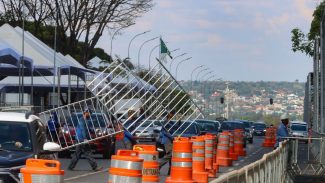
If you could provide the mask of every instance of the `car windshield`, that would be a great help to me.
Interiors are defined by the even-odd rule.
[[[217,123],[204,121],[198,121],[198,123],[197,123],[200,129],[200,131],[210,132],[214,132],[218,130],[218,126]]]
[[[32,143],[31,139],[30,130],[28,127],[28,124],[20,122],[9,122],[1,121],[0,124],[0,149],[4,149],[12,151],[32,151]]]
[[[181,134],[186,128],[186,131],[182,134],[197,134],[197,129],[196,131],[195,125],[193,122],[192,124],[189,122],[185,122],[185,124],[183,124],[180,128],[179,127],[177,124],[172,128],[175,133],[175,131],[177,132],[173,135],[177,135]],[[177,130],[178,128],[179,128],[179,130]]]
[[[240,129],[244,129],[244,125],[240,122],[223,122],[220,129],[223,130],[229,130]]]
[[[307,131],[307,126],[305,125],[292,125],[291,128],[291,130],[296,131]]]
[[[256,130],[257,129],[265,129],[266,127],[266,125],[262,123],[256,123],[254,125]]]

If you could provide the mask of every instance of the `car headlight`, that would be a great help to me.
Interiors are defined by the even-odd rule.
[[[266,129],[264,129],[263,132],[266,132]]]

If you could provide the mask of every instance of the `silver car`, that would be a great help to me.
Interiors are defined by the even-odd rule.
[[[289,123],[289,132],[290,136],[295,137],[299,137],[308,138],[308,127],[306,122],[294,121],[293,121]],[[303,141],[308,142],[308,140],[300,140]]]

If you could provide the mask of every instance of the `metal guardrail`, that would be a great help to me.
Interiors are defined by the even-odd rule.
[[[288,163],[289,145],[289,141],[287,140],[280,143],[279,148],[271,152],[266,154],[259,160],[246,166],[241,168],[242,169],[232,171],[228,173],[222,175],[218,178],[210,182],[213,183],[278,183],[285,182],[287,174],[286,173]]]

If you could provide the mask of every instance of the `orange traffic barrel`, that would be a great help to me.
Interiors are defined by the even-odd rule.
[[[141,183],[142,181],[142,175],[143,159],[142,159],[138,157],[138,153],[137,151],[127,150],[118,150],[117,155],[113,155],[111,159],[111,166],[109,169],[109,183],[121,183],[119,182],[128,183]]]
[[[158,152],[156,151],[156,147],[157,146],[153,145],[138,144],[133,146],[133,150],[138,152],[138,157],[144,160],[143,162],[142,175],[142,183],[160,182],[159,181],[159,169],[158,156]]]
[[[230,131],[229,134],[229,138],[230,136],[229,141],[229,157],[233,160],[235,161],[238,160],[238,155],[234,150],[234,136],[233,132]]]
[[[166,179],[166,183],[192,183],[194,182],[192,178],[192,143],[189,138],[183,137],[178,137],[180,138],[176,138],[173,142],[173,149],[171,163],[171,171],[170,175],[171,176]]]
[[[244,131],[241,129],[235,129],[234,132],[234,152],[239,156],[245,156],[246,154],[246,152],[244,148]]]
[[[216,175],[216,171],[213,167],[213,151],[215,150],[214,147],[215,136],[213,135],[205,135],[205,167],[208,171],[209,173],[209,177],[215,177]]]
[[[222,166],[231,166],[232,164],[232,160],[229,156],[229,132],[222,132],[218,137],[217,155],[217,165]]]
[[[20,169],[22,176],[23,183],[35,183],[36,181],[34,180],[40,180],[36,182],[42,183],[52,182],[59,183],[63,183],[64,170],[61,170],[61,165],[59,161],[53,160],[33,159],[27,159],[25,167]]]
[[[194,181],[200,183],[207,183],[208,181],[208,174],[205,170],[205,141],[204,136],[196,136],[191,138],[192,143],[193,143],[192,147],[193,151],[192,156],[193,165],[192,170],[193,168],[193,172],[192,176]]]
[[[274,147],[275,143],[273,139],[274,138],[272,134],[273,133],[271,128],[267,128],[266,131],[263,144],[261,145],[264,147]]]

